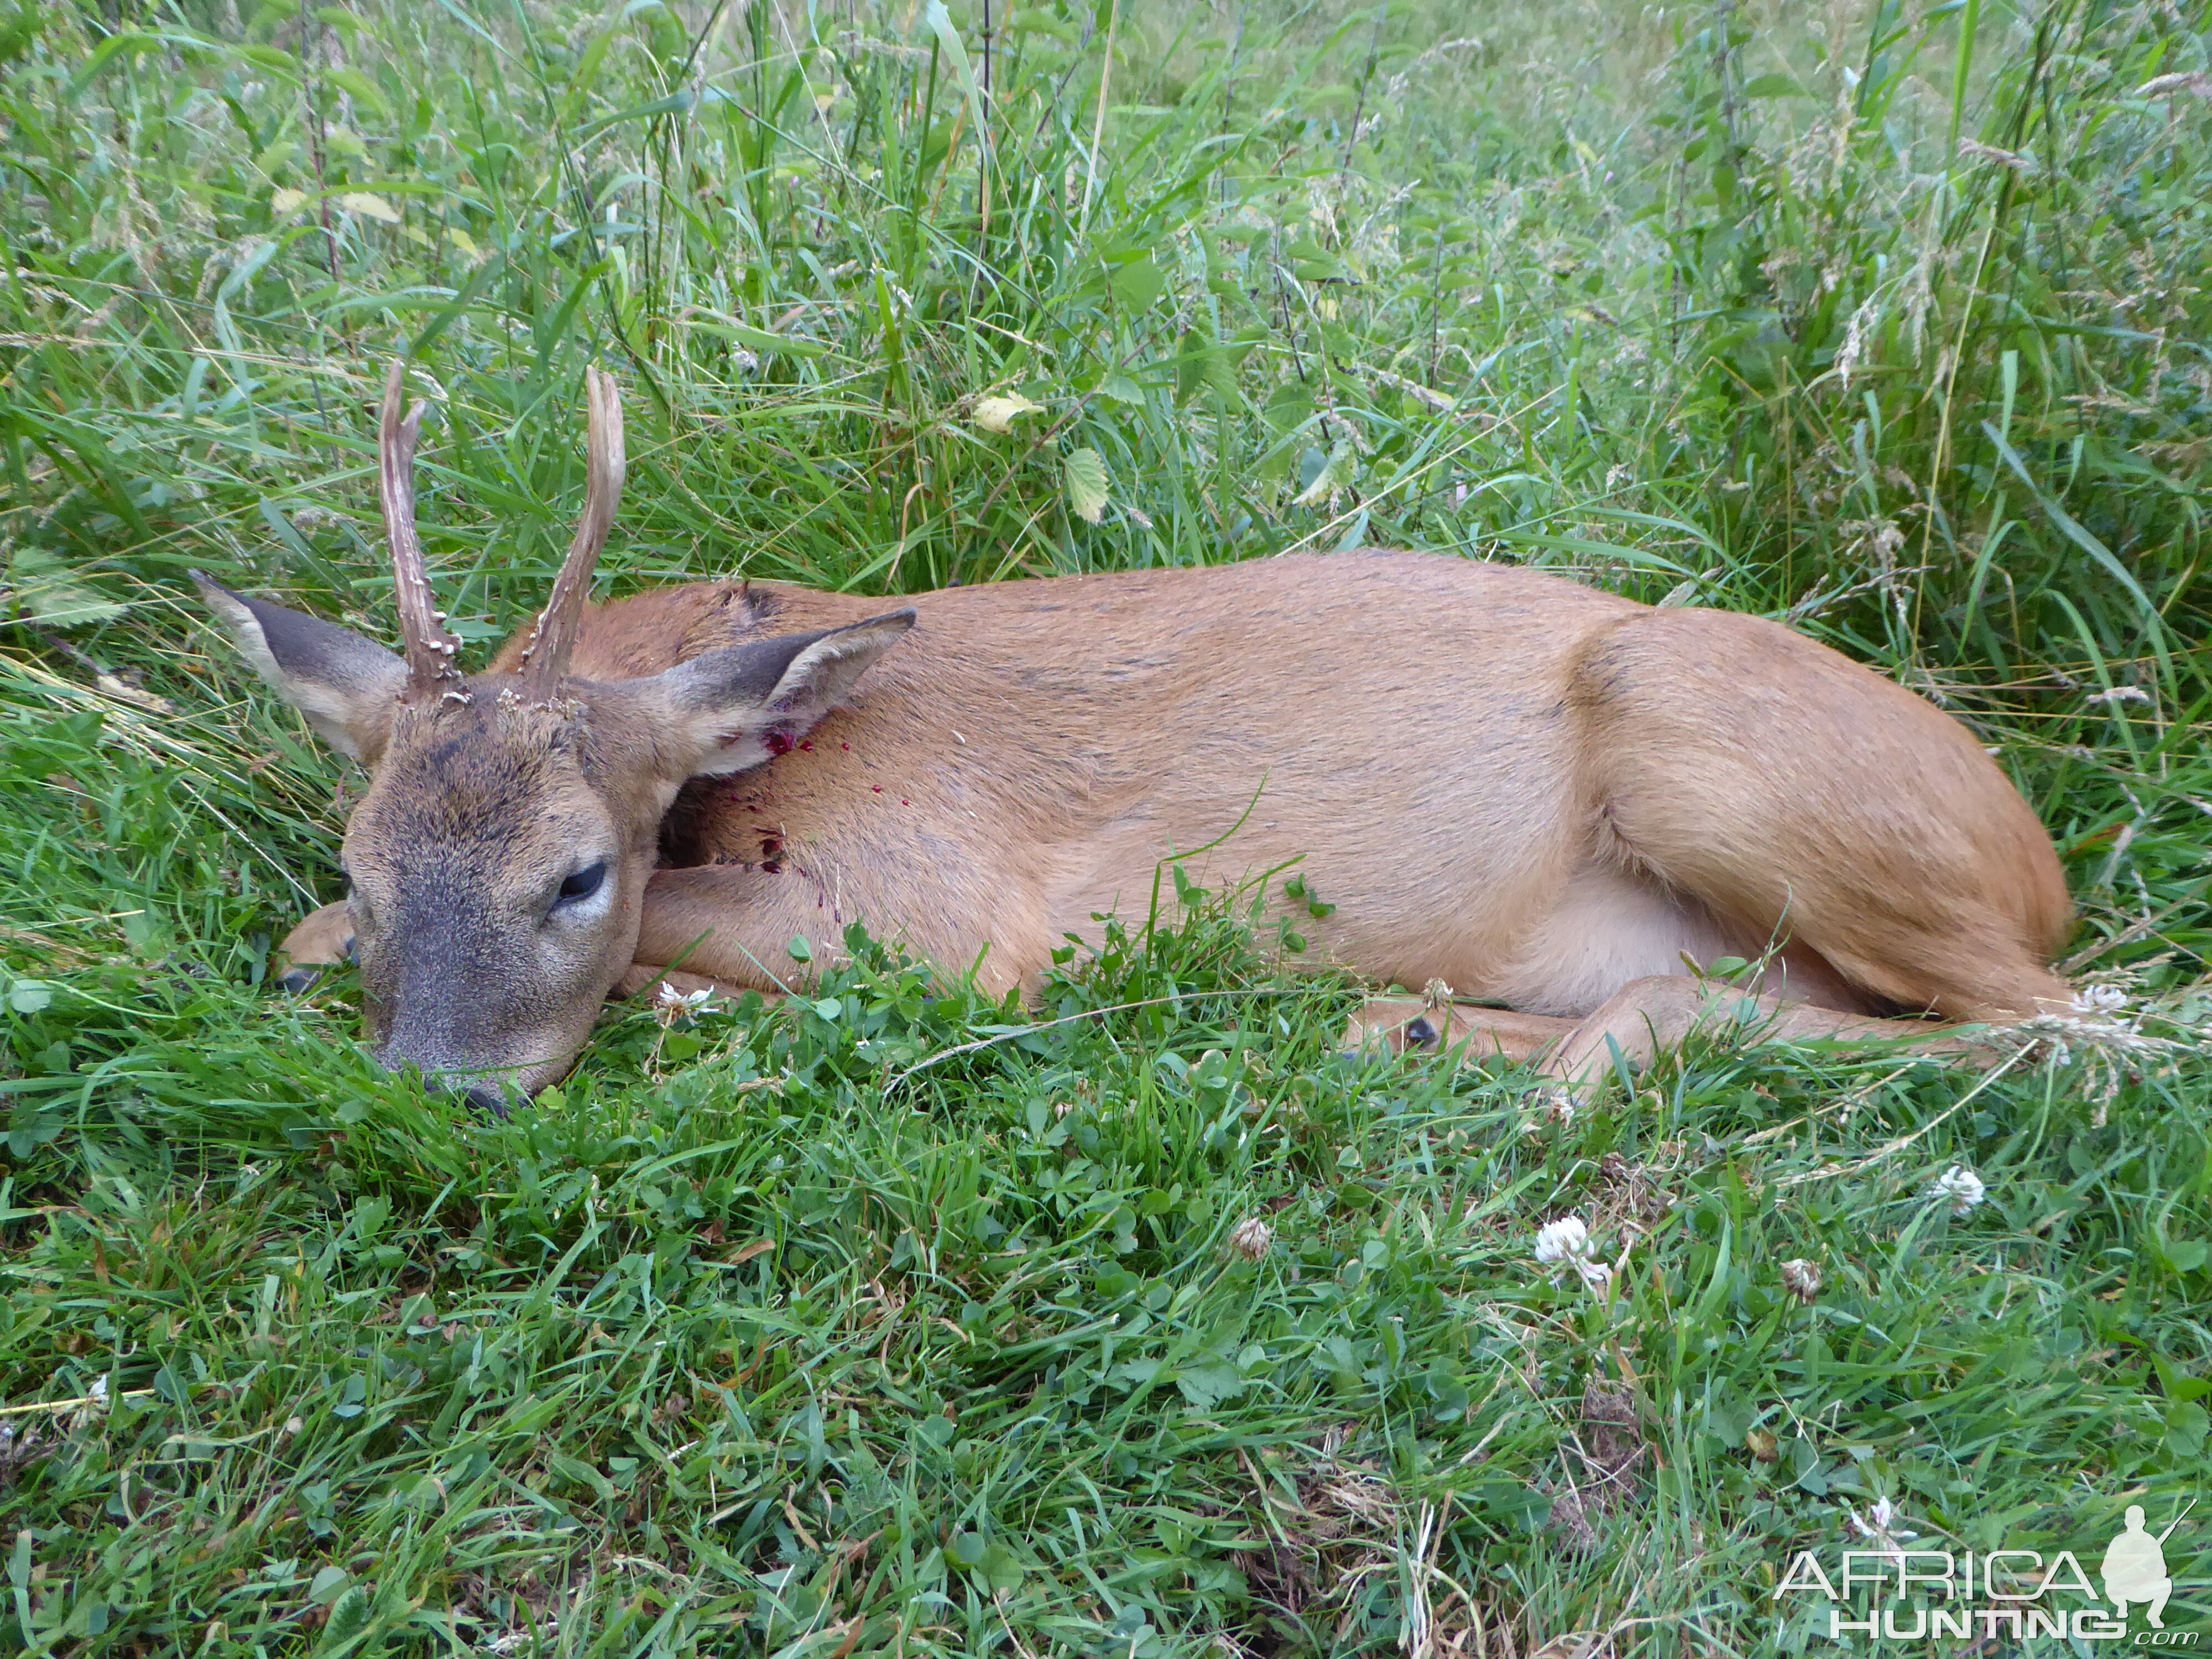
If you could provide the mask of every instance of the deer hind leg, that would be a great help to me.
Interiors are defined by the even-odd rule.
[[[1678,1046],[1700,1028],[1715,1035],[1732,1036],[1746,1045],[1824,1040],[1911,1042],[1918,1052],[1950,1057],[1971,1054],[1969,1045],[1929,1021],[1871,1018],[1767,994],[1752,996],[1727,986],[1681,975],[1662,975],[1632,981],[1577,1024],[1542,1060],[1541,1069],[1583,1097],[1602,1090],[1619,1060],[1634,1069],[1649,1064],[1661,1051]]]
[[[2069,989],[2045,967],[2070,924],[2070,904],[2058,859],[2034,813],[1966,727],[1920,697],[1770,621],[1683,609],[1643,613],[1595,641],[1578,672],[1586,795],[1595,810],[1594,854],[1692,899],[1730,932],[1811,954],[1839,981],[1844,996],[1808,983],[1797,994],[1850,1012],[1931,1012],[1954,1022],[1995,1023],[2067,1010]]]
[[[356,937],[347,903],[340,902],[324,906],[307,916],[287,935],[276,950],[283,963],[276,981],[283,990],[298,995],[309,990],[320,976],[321,968],[352,959]]]

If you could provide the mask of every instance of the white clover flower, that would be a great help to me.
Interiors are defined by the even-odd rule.
[[[1785,1291],[1808,1306],[1818,1296],[1823,1285],[1824,1277],[1818,1264],[1808,1259],[1800,1258],[1784,1261],[1780,1269],[1781,1282]]]
[[[656,1012],[665,1023],[692,1019],[712,1001],[714,993],[711,988],[704,988],[689,993],[682,992],[672,983],[664,981],[659,988],[656,997]]]
[[[1986,1186],[1978,1174],[1963,1165],[1954,1164],[1930,1186],[1928,1195],[1931,1198],[1948,1202],[1954,1215],[1964,1218],[1982,1204],[1986,1197]]]
[[[1268,1255],[1274,1240],[1274,1231],[1265,1218],[1255,1216],[1240,1223],[1232,1233],[1230,1243],[1233,1249],[1248,1260],[1257,1261]]]
[[[1588,1258],[1589,1236],[1586,1225],[1579,1218],[1570,1215],[1547,1224],[1539,1231],[1534,1249],[1534,1258],[1540,1263],[1553,1264]]]
[[[1577,1217],[1567,1216],[1547,1224],[1537,1234],[1533,1253],[1539,1263],[1571,1267],[1586,1285],[1595,1290],[1605,1287],[1613,1277],[1613,1268],[1593,1255],[1587,1225]]]
[[[2112,985],[2094,985],[2075,991],[2069,999],[2074,1012],[2089,1018],[2110,1018],[2124,1011],[2127,1005],[2127,995],[2121,988]]]

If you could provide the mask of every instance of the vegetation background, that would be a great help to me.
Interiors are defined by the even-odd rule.
[[[2212,483],[2212,20],[2179,0],[1510,4],[999,4],[8,0],[0,15],[0,882],[1,1641],[33,1653],[526,1653],[1595,1655],[1826,1650],[1826,1603],[1771,1593],[1795,1550],[1916,1545],[2101,1551],[2130,1500],[2159,1528],[2201,1498],[2212,1365],[2212,1089],[2195,1047],[2208,1011],[2207,489]],[[1334,1059],[1349,988],[1270,968],[1231,903],[1177,884],[1052,988],[1042,1025],[869,951],[787,1017],[615,1010],[579,1073],[512,1123],[470,1121],[367,1066],[344,980],[292,1000],[264,983],[270,940],[337,888],[331,860],[352,781],[245,676],[185,598],[188,566],[386,635],[370,407],[393,353],[430,404],[422,517],[443,606],[486,644],[538,602],[581,495],[580,372],[605,362],[627,388],[631,482],[605,587],[740,572],[871,591],[1389,543],[1538,564],[1648,598],[1777,615],[1940,699],[2003,757],[2063,849],[2083,918],[2066,968],[2126,1006],[2100,1038],[2020,1050],[1984,1077],[1878,1054],[1692,1046],[1595,1111],[1547,1115],[1525,1075]],[[2203,1508],[2168,1540],[2177,1629],[2212,1618]],[[1611,1273],[1534,1255],[1539,1225],[1572,1215]]]

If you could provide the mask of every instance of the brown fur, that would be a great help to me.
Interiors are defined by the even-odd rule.
[[[2069,923],[2059,863],[2034,815],[1966,729],[1920,697],[1773,623],[1723,612],[1652,609],[1550,575],[1443,556],[1364,552],[987,586],[914,596],[919,623],[789,754],[722,778],[669,776],[684,747],[643,688],[665,671],[732,645],[858,623],[885,602],[767,584],[708,584],[653,592],[588,612],[574,653],[576,758],[512,786],[503,809],[543,841],[546,791],[594,791],[622,842],[638,931],[596,989],[673,961],[724,986],[775,992],[792,984],[787,941],[804,935],[826,961],[850,921],[994,988],[1035,988],[1066,933],[1097,939],[1096,912],[1143,913],[1161,860],[1189,853],[1192,874],[1216,884],[1291,861],[1334,915],[1307,925],[1312,953],[1381,983],[1449,985],[1522,1012],[1475,1025],[1510,1054],[1551,1047],[1634,987],[1724,954],[1755,958],[1778,945],[1767,989],[1831,1014],[1785,1030],[1878,1029],[1868,1016],[1902,1012],[1989,1022],[2064,1006],[2066,988],[2044,968]],[[453,815],[435,766],[387,760],[349,836],[349,856],[375,836],[395,882],[408,879],[410,824]],[[472,687],[471,718],[434,714],[495,750],[483,733],[520,653],[518,640]],[[1639,1004],[1665,1018],[1680,995],[1647,987]],[[296,936],[286,947],[301,962],[330,943]],[[555,1076],[566,1057],[529,1066],[532,1087]],[[495,807],[478,834],[499,842]]]

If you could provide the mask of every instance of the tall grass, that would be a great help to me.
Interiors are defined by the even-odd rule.
[[[581,495],[580,373],[600,361],[624,382],[633,465],[605,589],[737,572],[869,592],[1394,543],[1536,563],[1648,599],[1781,616],[1944,702],[2001,754],[2060,842],[2084,920],[2068,957],[2185,1029],[2205,1017],[2207,753],[2212,44],[2201,8],[2091,3],[1336,8],[454,4],[19,3],[0,16],[1,858],[5,860],[0,1363],[9,1403],[80,1401],[0,1419],[9,1638],[33,1650],[1110,1652],[1803,1650],[1812,1627],[1766,1595],[1795,1547],[1839,1547],[1877,1497],[1954,1547],[2102,1547],[2120,1504],[2194,1492],[2205,1432],[2209,1094],[2186,1056],[2122,1073],[2031,1057],[1983,1085],[1880,1057],[1690,1052],[1613,1109],[1556,1122],[1515,1079],[1335,1062],[1344,987],[1279,980],[1203,906],[1057,983],[1049,1032],[871,953],[809,1013],[672,1025],[621,1011],[568,1089],[511,1126],[455,1122],[357,1056],[347,987],[295,1002],[262,991],[270,940],[325,897],[350,781],[246,679],[182,597],[191,566],[382,634],[391,610],[374,510],[372,398],[394,353],[431,404],[421,520],[441,605],[480,649],[538,602]],[[1573,1211],[1630,1262],[1607,1296],[1546,1279],[1528,1254],[1537,1222]],[[1924,1193],[1954,1162],[1979,1169],[1992,1200],[1960,1217]],[[2169,1622],[2206,1615],[2186,1528]],[[1779,1271],[1802,1257],[1827,1284],[1802,1306]]]

